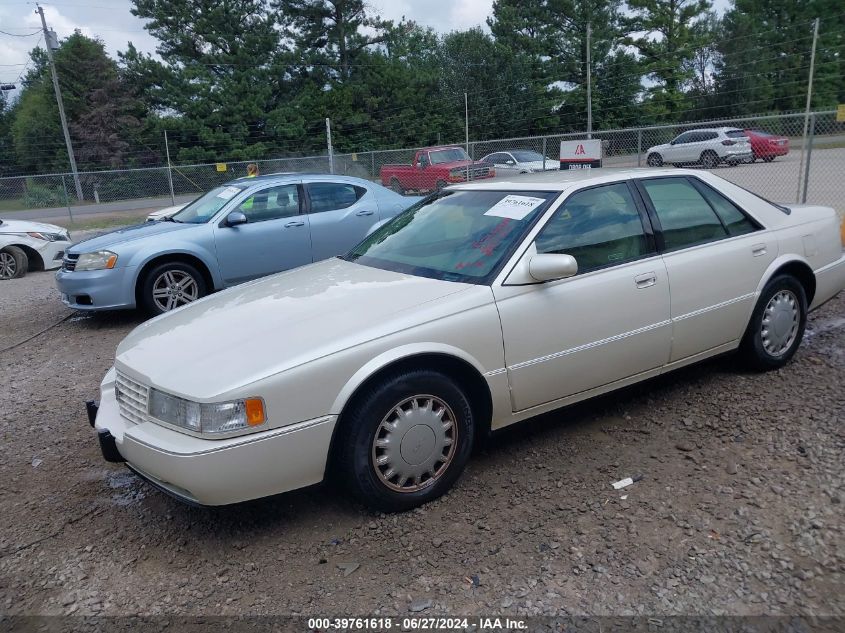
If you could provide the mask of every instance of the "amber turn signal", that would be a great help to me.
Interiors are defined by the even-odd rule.
[[[244,407],[247,424],[250,426],[256,426],[264,423],[266,419],[265,414],[263,401],[259,398],[244,399]]]

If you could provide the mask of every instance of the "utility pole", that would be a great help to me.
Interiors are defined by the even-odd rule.
[[[802,195],[802,176],[804,172],[804,160],[808,136],[813,78],[814,72],[814,66],[819,28],[819,18],[814,19],[814,28],[807,94],[802,144],[798,177],[798,189],[796,197],[796,202],[800,204]],[[810,176],[808,171],[807,176]]]
[[[327,138],[327,144],[329,164],[329,172],[334,175],[334,170],[333,149],[331,135],[331,129],[330,118],[327,117],[325,120],[326,124]]]
[[[587,83],[587,138],[592,139],[592,112],[591,89],[591,23],[587,22],[586,39],[586,61]]]
[[[44,35],[45,47],[51,69],[52,80],[56,97],[61,123],[63,130],[68,156],[73,175],[77,197],[81,202],[83,199],[83,195],[72,144],[70,136],[65,113],[56,69],[53,56],[52,43],[54,41],[55,35],[48,30],[43,10],[38,4],[36,11],[40,16]]]

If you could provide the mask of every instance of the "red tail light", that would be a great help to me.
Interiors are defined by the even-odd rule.
[[[732,140],[723,140],[722,143],[722,145],[729,146],[736,144],[736,141]]]

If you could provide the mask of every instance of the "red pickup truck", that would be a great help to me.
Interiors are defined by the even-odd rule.
[[[380,176],[382,184],[401,194],[409,191],[424,192],[440,189],[451,183],[491,178],[495,176],[494,166],[490,163],[473,161],[462,147],[455,146],[423,148],[417,152],[412,165],[398,164],[388,164],[381,167]]]

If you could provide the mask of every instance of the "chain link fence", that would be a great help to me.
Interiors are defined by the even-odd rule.
[[[495,165],[495,177],[501,179],[527,171],[558,169],[560,141],[587,139],[586,132],[531,137],[483,140],[451,145],[465,151],[477,163],[461,170],[444,170],[437,165],[412,165],[419,148],[233,162],[79,173],[83,200],[77,200],[72,174],[56,174],[0,178],[0,211],[66,208],[68,215],[96,212],[159,208],[186,201],[229,180],[246,175],[247,163],[257,163],[262,174],[279,172],[332,173],[359,177],[384,184],[404,193],[424,192],[450,183],[488,177],[488,169]],[[668,143],[683,133],[703,128],[726,127],[763,132],[759,142],[752,140],[757,159],[734,166],[724,163],[711,168],[719,175],[762,196],[780,202],[807,202],[832,206],[845,215],[842,178],[845,174],[845,122],[836,121],[836,111],[812,112],[805,141],[803,114],[763,116],[593,132],[592,138],[601,140],[604,167],[635,168],[654,163],[655,146]],[[776,150],[765,150],[766,137],[779,144]],[[702,168],[699,157],[690,164]],[[515,164],[506,163],[506,154]]]

